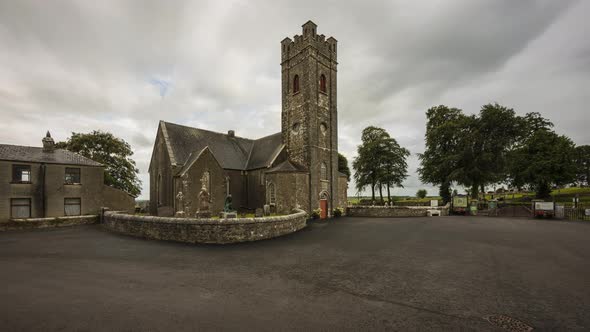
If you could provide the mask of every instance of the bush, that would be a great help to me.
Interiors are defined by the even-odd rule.
[[[312,219],[316,219],[320,218],[321,210],[322,209],[316,209],[312,211],[311,216]]]
[[[427,193],[428,192],[424,189],[421,189],[417,191],[416,196],[421,199],[424,199],[426,197]]]
[[[343,209],[340,207],[338,207],[334,209],[333,212],[334,217],[341,217],[343,213]]]

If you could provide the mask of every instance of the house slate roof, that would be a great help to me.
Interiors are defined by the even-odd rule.
[[[104,166],[97,162],[73,152],[61,149],[56,149],[52,152],[44,152],[42,147],[38,147],[22,146],[14,145],[0,144],[0,160],[9,161],[13,161],[37,163],[75,165],[84,166]]]
[[[172,154],[179,165],[185,165],[188,161],[191,153],[196,154],[208,147],[223,169],[246,170],[268,167],[282,146],[282,142],[281,133],[270,135],[257,140],[254,140],[206,130],[176,124],[162,121],[161,124],[167,133],[164,137],[168,146],[172,149]]]

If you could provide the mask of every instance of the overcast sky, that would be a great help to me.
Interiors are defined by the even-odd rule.
[[[540,112],[556,124],[556,131],[570,136],[577,145],[590,144],[588,103],[590,95],[590,20],[590,1],[522,1],[507,0],[473,1],[285,1],[50,1],[0,0],[0,143],[39,146],[47,129],[56,140],[65,140],[72,132],[109,131],[132,144],[144,186],[141,198],[148,197],[149,185],[147,170],[158,122],[162,120],[223,132],[233,128],[239,136],[257,138],[280,131],[280,40],[301,33],[301,25],[311,18],[318,26],[318,33],[335,37],[339,42],[338,93],[339,149],[352,162],[363,128],[369,125],[381,126],[411,151],[409,179],[394,194],[414,194],[419,188],[428,188],[431,195],[438,191],[419,182],[415,171],[418,165],[416,154],[424,150],[425,112],[431,106],[441,104],[461,108],[468,113],[478,112],[482,104],[496,102],[514,108],[517,113]],[[349,194],[357,193],[351,186]]]

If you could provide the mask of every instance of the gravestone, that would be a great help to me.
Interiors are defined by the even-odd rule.
[[[211,217],[210,206],[210,196],[204,184],[199,194],[199,209],[195,216],[198,218],[209,218]]]
[[[270,216],[271,213],[270,209],[270,205],[266,204],[263,206],[263,210],[264,216]]]
[[[255,213],[255,217],[263,217],[263,209],[259,208],[256,208]]]

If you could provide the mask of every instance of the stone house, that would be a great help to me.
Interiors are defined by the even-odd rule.
[[[55,149],[54,142],[49,133],[42,139],[43,147],[34,147],[0,144],[0,222],[16,219],[38,218],[98,214],[101,207],[105,206],[120,210],[130,210],[134,208],[134,198],[120,190],[104,185],[104,165],[67,150]]]
[[[258,139],[250,139],[236,136],[233,129],[224,134],[162,121],[159,123],[149,169],[150,179],[150,212],[154,215],[168,216],[183,210],[187,216],[194,216],[198,209],[198,195],[203,187],[210,193],[211,212],[216,213],[222,210],[226,196],[231,193],[234,209],[251,210],[268,204],[279,213],[287,213],[297,206],[309,212],[315,209],[321,209],[323,217],[331,216],[334,208],[346,206],[347,178],[338,171],[337,92],[337,40],[316,34],[316,25],[309,21],[303,25],[302,35],[296,35],[293,40],[286,38],[281,42],[282,110],[281,132]]]

